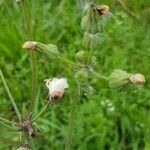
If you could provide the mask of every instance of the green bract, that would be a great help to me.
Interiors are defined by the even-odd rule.
[[[75,77],[76,81],[80,83],[81,84],[86,84],[88,80],[88,69],[86,68],[81,68],[80,70],[76,72]]]
[[[89,30],[90,26],[90,21],[88,15],[86,15],[82,17],[81,24],[81,29],[86,31]]]
[[[125,87],[130,83],[129,79],[131,75],[132,74],[130,74],[125,71],[119,69],[115,69],[111,74],[109,77],[109,86],[114,89],[121,90]]]
[[[100,41],[100,34],[98,33],[94,34],[86,32],[85,31],[83,39],[82,44],[85,48],[89,48],[97,46],[97,45]]]
[[[57,46],[53,44],[47,44],[39,43],[38,41],[37,45],[38,49],[37,47],[37,51],[46,56],[47,57],[52,58],[50,59],[55,59],[58,55],[59,54]]]
[[[94,67],[97,65],[98,65],[98,61],[97,57],[93,56],[91,58],[91,66]]]
[[[75,56],[75,60],[78,62],[82,63],[86,63],[88,55],[86,51],[82,50],[81,50],[77,52]]]

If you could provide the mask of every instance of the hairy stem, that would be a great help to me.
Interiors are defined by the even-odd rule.
[[[31,93],[31,101],[29,109],[29,113],[31,113],[34,105],[35,100],[36,86],[36,56],[34,51],[32,51],[31,64],[32,62],[32,78]]]
[[[7,124],[16,124],[16,123],[8,120],[2,117],[0,117],[0,121],[1,121]]]
[[[29,109],[29,114],[31,114],[30,117],[32,117],[32,111],[34,104],[35,100],[36,86],[36,55],[34,51],[32,51],[31,58],[31,64],[32,76],[31,91],[31,101]],[[30,16],[29,16],[27,7],[25,1],[21,1],[21,3],[22,13],[24,18],[25,26],[27,33],[28,40],[32,40],[33,39],[32,28]]]
[[[93,74],[100,78],[104,80],[109,80],[109,77],[101,75],[98,73],[94,71],[92,71]]]
[[[12,104],[17,116],[19,121],[21,122],[21,116],[18,109],[16,104],[9,89],[3,75],[1,69],[0,70],[0,75],[5,88],[8,95]]]
[[[36,116],[33,118],[32,122],[36,121],[36,119],[42,115],[45,111],[49,105],[49,103],[47,103]]]
[[[71,110],[69,124],[68,135],[65,147],[65,150],[70,150],[71,149],[72,139],[74,125],[75,115],[76,108],[78,99],[79,99],[80,93],[80,86],[78,83],[77,87],[74,100],[73,99],[72,109]]]
[[[17,128],[7,124],[0,120],[0,124],[6,128],[12,131],[18,131],[19,133],[20,129],[21,128]]]
[[[124,3],[122,0],[117,0],[117,1],[123,8],[128,14],[129,15],[133,17],[134,18],[139,20],[139,17],[137,16],[132,12],[130,10]]]
[[[0,140],[8,145],[12,145],[17,147],[26,146],[20,142],[14,141],[11,140],[6,138],[7,137],[1,136],[0,135]]]
[[[58,60],[59,58],[60,60],[72,65],[77,66],[83,67],[83,65],[77,64],[71,61],[60,56],[58,56]]]

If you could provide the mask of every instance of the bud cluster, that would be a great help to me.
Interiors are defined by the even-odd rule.
[[[109,10],[109,7],[105,5],[99,5],[87,4],[84,9],[83,14],[83,16],[81,20],[81,28],[84,32],[83,36],[82,45],[84,49],[77,52],[75,56],[75,59],[76,63],[83,65],[83,67],[80,67],[76,69],[75,78],[77,82],[79,82],[84,85],[87,85],[89,78],[91,74],[91,70],[97,65],[97,58],[94,56],[92,51],[95,49],[100,41],[100,34],[101,18],[102,16],[107,14]]]
[[[80,66],[75,69],[75,77],[76,81],[82,84],[83,85],[87,85],[89,79],[91,74],[91,68],[94,68],[97,64],[97,58],[94,56],[93,55],[90,59],[89,56],[89,52],[84,50],[81,50],[77,52],[75,56],[75,62],[80,65]]]
[[[129,73],[128,73],[125,71],[119,69],[115,69],[111,74],[109,77],[109,86],[114,89],[121,90],[132,84],[135,85],[141,85],[145,83],[145,79],[143,75],[140,73],[133,74]]]
[[[81,21],[81,28],[84,32],[84,36],[83,38],[82,45],[86,48],[92,48],[96,46],[97,46],[98,42],[100,41],[100,37],[101,25],[102,17],[108,14],[109,12],[109,7],[106,5],[100,5],[96,6],[92,4],[87,4],[84,10],[84,14]]]

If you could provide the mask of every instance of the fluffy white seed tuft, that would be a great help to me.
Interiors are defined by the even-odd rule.
[[[65,78],[53,78],[51,79],[47,79],[45,80],[46,84],[47,89],[48,87],[49,93],[49,99],[50,101],[55,100],[62,99],[64,95],[65,89],[69,87],[67,81],[67,79]]]

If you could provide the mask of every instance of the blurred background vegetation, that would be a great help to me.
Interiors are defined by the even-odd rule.
[[[106,21],[102,34],[100,46],[93,52],[98,59],[99,65],[96,67],[97,71],[107,76],[116,68],[126,70],[133,73],[140,72],[144,74],[146,79],[146,84],[138,90],[129,90],[125,92],[117,92],[109,89],[107,82],[101,80],[96,77],[92,77],[92,86],[94,89],[94,94],[87,94],[88,92],[83,92],[78,104],[76,113],[74,133],[72,143],[72,149],[87,150],[101,150],[105,149],[116,150],[150,150],[150,95],[150,34],[150,0],[98,0],[97,4],[105,4],[109,6],[111,12],[115,17]],[[20,5],[14,0],[0,0],[0,66],[15,100],[24,117],[28,114],[28,108],[30,104],[31,78],[31,54],[22,49],[22,45],[27,39],[27,35]],[[31,20],[33,32],[33,39],[40,42],[57,44],[64,57],[74,61],[74,56],[77,51],[82,49],[81,44],[83,33],[80,27],[80,23],[82,14],[82,9],[86,1],[78,0],[29,0],[27,7]],[[36,55],[37,65],[37,75],[36,104],[33,111],[36,114],[44,104],[46,99],[47,93],[42,80],[53,76],[62,77],[67,76],[70,87],[68,90],[63,102],[49,108],[47,112],[37,120],[37,124],[42,128],[43,132],[37,134],[33,141],[33,148],[42,150],[53,149],[59,150],[64,149],[65,142],[67,137],[69,113],[70,113],[72,101],[76,89],[74,78],[72,71],[72,66],[61,62],[41,59],[42,56]],[[4,117],[11,120],[16,120],[16,116],[3,85],[0,79],[0,116]],[[6,129],[0,124],[0,132],[2,136],[14,140],[18,140],[19,133],[13,132]],[[12,148],[9,144],[0,141],[0,150]]]

